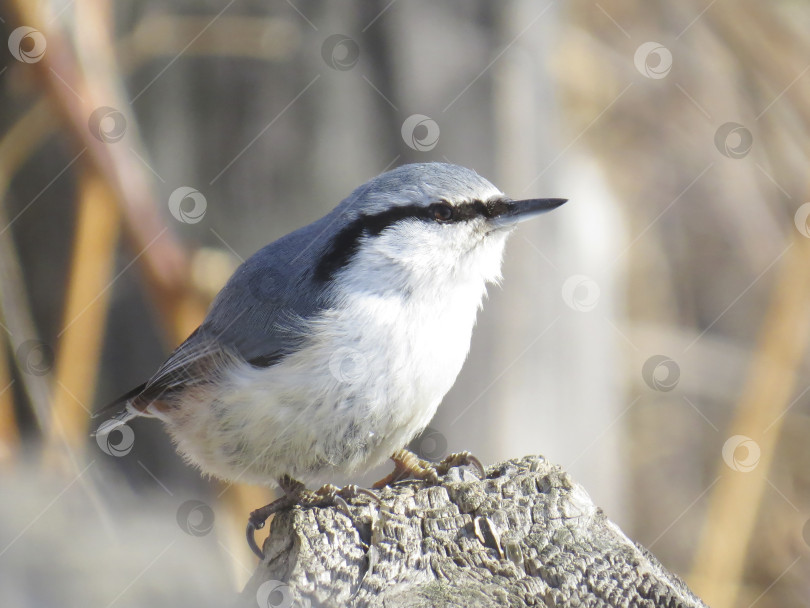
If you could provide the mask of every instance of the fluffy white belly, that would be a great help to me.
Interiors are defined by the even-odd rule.
[[[327,311],[311,325],[312,336],[301,350],[269,368],[258,369],[243,363],[226,372],[222,381],[186,394],[183,405],[166,421],[180,452],[207,473],[225,479],[272,485],[283,473],[304,481],[327,480],[332,473],[346,473],[375,466],[411,440],[429,423],[442,399],[454,383],[468,351],[472,328],[484,289],[483,280],[428,301],[420,297],[421,306],[414,305],[414,298],[361,294],[343,301],[340,308]]]

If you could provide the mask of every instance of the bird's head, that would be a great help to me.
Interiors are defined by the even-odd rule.
[[[336,208],[342,220],[325,251],[317,272],[321,278],[332,278],[344,271],[371,281],[375,276],[392,287],[412,288],[415,284],[475,280],[495,281],[499,278],[502,252],[507,237],[517,223],[558,207],[566,199],[544,199],[512,200],[492,184],[472,170],[456,165],[441,163],[421,163],[402,166],[377,176],[357,189]]]

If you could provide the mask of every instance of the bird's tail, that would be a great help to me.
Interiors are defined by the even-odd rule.
[[[103,407],[91,417],[95,419],[106,418],[91,435],[106,435],[124,425],[134,418],[143,414],[143,413],[134,403],[139,395],[144,391],[146,384],[144,383],[134,388]]]

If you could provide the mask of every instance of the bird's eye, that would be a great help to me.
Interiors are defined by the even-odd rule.
[[[449,222],[453,217],[453,207],[449,203],[443,202],[441,203],[437,203],[431,206],[431,212],[434,219],[440,222]]]

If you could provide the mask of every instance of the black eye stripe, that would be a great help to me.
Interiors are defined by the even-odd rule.
[[[480,201],[474,201],[470,202],[466,202],[455,206],[454,221],[466,221],[480,216],[489,217],[487,205]]]
[[[476,201],[466,202],[453,206],[454,211],[452,221],[464,221],[480,217],[492,218],[501,214],[507,210],[508,206],[508,202],[504,200],[499,200],[484,202],[477,200]]]
[[[437,222],[432,206],[412,205],[400,205],[375,214],[361,215],[338,232],[324,252],[316,267],[314,274],[315,279],[322,281],[330,280],[338,270],[347,265],[359,247],[360,241],[363,235],[377,236],[384,230],[402,220],[415,219],[432,222]],[[486,203],[477,200],[453,205],[452,218],[441,223],[450,224],[473,219],[481,216],[489,218],[497,216],[507,208],[507,202],[501,200],[491,201]]]

